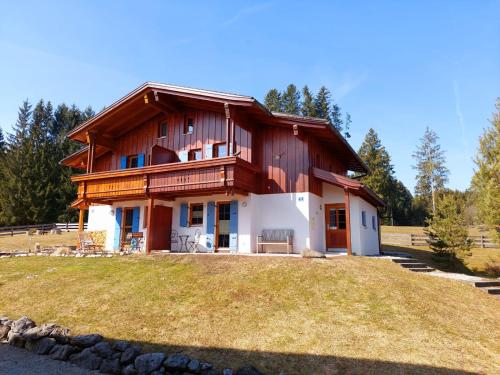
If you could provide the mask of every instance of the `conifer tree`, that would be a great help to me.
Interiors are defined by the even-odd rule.
[[[300,115],[300,94],[297,90],[296,86],[293,84],[289,84],[286,89],[281,96],[282,109],[284,113],[295,115]]]
[[[436,209],[436,194],[443,189],[448,179],[449,172],[445,165],[446,161],[445,154],[438,142],[439,138],[436,133],[427,127],[423,137],[420,140],[420,144],[412,156],[416,160],[416,164],[413,168],[417,170],[417,183],[415,189],[416,195],[424,201],[427,205],[428,209],[435,213]]]
[[[303,100],[301,104],[301,112],[303,116],[310,117],[316,117],[316,111],[313,94],[310,91],[307,85],[302,89],[302,94]]]
[[[347,111],[345,120],[344,137],[347,139],[351,137],[350,130],[350,126],[352,122],[350,112],[349,114]]]
[[[270,89],[266,95],[264,102],[265,107],[269,110],[275,112],[282,112],[283,110],[282,100],[281,95],[277,89]]]
[[[331,122],[331,110],[330,106],[331,94],[329,90],[323,85],[318,92],[314,101],[315,107],[316,117],[322,118],[327,120]]]
[[[342,132],[343,124],[341,109],[336,103],[333,103],[332,106],[331,118],[332,124],[339,132]]]
[[[472,181],[472,188],[475,192],[478,215],[482,223],[487,224],[491,229],[498,243],[500,243],[500,99],[498,99],[496,105],[497,112],[494,113],[491,121],[492,127],[486,129],[481,137],[479,141],[479,146],[475,160],[476,168]]]
[[[6,146],[5,139],[3,134],[3,130],[0,128],[0,156],[4,154],[6,150]]]

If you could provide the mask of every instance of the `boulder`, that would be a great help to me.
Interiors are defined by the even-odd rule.
[[[167,369],[176,370],[182,370],[186,369],[191,359],[187,356],[182,354],[171,354],[167,359],[164,364]]]
[[[166,373],[164,368],[162,366],[160,369],[152,372],[151,375],[165,375]]]
[[[71,345],[55,344],[52,348],[49,353],[49,357],[53,359],[58,360],[64,361],[68,360],[69,356],[74,353],[78,351],[79,350],[75,347]]]
[[[56,342],[56,340],[52,338],[46,337],[40,338],[42,339],[31,341],[27,341],[25,347],[28,350],[39,355],[45,355],[49,354],[50,350],[55,346]]]
[[[121,374],[124,375],[137,375],[138,373],[133,364],[130,364],[123,368]]]
[[[121,374],[121,367],[119,359],[103,359],[103,360],[100,367],[100,372],[106,374],[113,374],[117,375]]]
[[[11,330],[10,330],[7,335],[7,342],[8,344],[16,347],[23,348],[25,344],[25,340],[22,336],[22,333],[15,332]]]
[[[70,362],[80,367],[91,370],[98,370],[100,367],[103,359],[93,352],[91,348],[84,348],[80,353],[74,354],[69,358]]]
[[[32,341],[37,340],[48,335],[48,332],[44,332],[41,326],[36,326],[25,330],[22,334],[23,338],[28,341]]]
[[[1,325],[0,328],[0,342],[7,339],[8,338],[8,334],[10,330],[10,326],[5,325]]]
[[[134,363],[139,375],[147,375],[156,370],[160,369],[165,359],[165,353],[147,353],[140,355],[136,358]]]
[[[42,327],[42,332],[49,332],[48,335],[50,337],[56,339],[58,343],[65,344],[69,343],[70,331],[68,328],[65,328],[58,325],[54,323],[50,323],[48,324],[44,324],[40,327]]]
[[[4,316],[0,316],[0,325],[2,325],[6,322],[10,320],[8,317]]]
[[[222,373],[222,375],[233,375],[233,370],[230,368],[225,368]]]
[[[131,345],[130,343],[126,341],[120,340],[121,341],[116,341],[113,346],[114,349],[120,352],[123,352],[128,349]]]
[[[70,344],[85,348],[90,347],[95,345],[99,342],[102,341],[103,337],[101,335],[97,334],[90,334],[86,335],[78,335],[71,338],[70,339]]]
[[[138,345],[132,345],[129,347],[122,353],[120,361],[123,364],[129,364],[135,361],[136,357],[141,353],[141,347]]]
[[[32,328],[36,325],[34,321],[25,316],[24,316],[19,319],[12,322],[11,328],[11,332],[12,331],[16,333],[22,333],[30,328]]]
[[[200,363],[200,369],[201,371],[208,370],[212,369],[213,367],[213,365],[211,363],[202,361]]]
[[[246,365],[238,369],[238,370],[235,375],[265,375],[259,371],[254,367],[250,365]]]
[[[190,372],[198,374],[201,370],[201,363],[200,361],[196,359],[192,359],[187,365],[187,368]]]
[[[103,341],[102,341],[93,346],[92,348],[93,352],[97,354],[101,357],[104,358],[110,358],[112,357],[114,353],[109,342]]]

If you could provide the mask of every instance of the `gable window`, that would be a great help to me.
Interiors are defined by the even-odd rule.
[[[192,117],[185,116],[183,134],[192,134],[194,129],[194,122]]]
[[[226,143],[219,143],[213,145],[213,156],[214,158],[219,157],[226,157],[227,155],[227,147]]]
[[[166,121],[162,122],[161,122],[158,127],[158,138],[163,138],[167,137],[168,130],[168,126]]]
[[[372,216],[372,229],[375,230],[376,230],[376,220],[375,216]]]
[[[188,159],[189,161],[194,160],[201,160],[202,158],[202,150],[200,149],[193,149],[189,151],[188,155]]]
[[[138,155],[131,155],[127,156],[127,168],[137,168],[138,166]]]
[[[203,225],[203,204],[199,204],[197,203],[195,204],[191,204],[190,207],[190,216],[189,214],[190,222],[189,220],[190,226],[199,226]]]
[[[367,227],[366,218],[366,213],[363,209],[362,214],[362,225],[365,227]]]

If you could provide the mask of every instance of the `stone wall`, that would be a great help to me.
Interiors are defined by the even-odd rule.
[[[55,360],[67,361],[79,367],[91,370],[95,370],[105,374],[136,375],[186,375],[190,374],[209,375],[264,375],[249,364],[233,372],[232,368],[227,368],[220,370],[214,368],[212,364],[180,353],[143,353],[141,346],[127,341],[109,341],[97,334],[78,335],[74,336],[70,335],[70,330],[53,323],[44,324],[37,326],[34,321],[25,316],[15,320],[0,316],[0,343],[22,348],[39,355],[45,355]]]

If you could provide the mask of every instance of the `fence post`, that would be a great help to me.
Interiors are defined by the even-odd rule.
[[[481,248],[485,248],[485,240],[483,235],[481,235]]]
[[[410,235],[410,246],[415,246],[413,245],[414,243],[414,236],[411,232]]]

